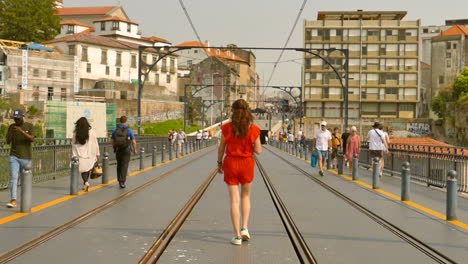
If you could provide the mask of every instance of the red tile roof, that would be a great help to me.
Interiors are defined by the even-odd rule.
[[[82,33],[68,35],[60,38],[58,38],[44,42],[45,43],[69,42],[79,42],[104,46],[123,49],[134,49],[138,50],[139,45],[137,44],[106,37],[86,33],[82,31]]]
[[[454,146],[428,137],[416,138],[404,138],[394,137],[396,138],[391,138],[391,143],[394,144],[405,144],[418,145],[435,146],[439,146],[452,147]]]
[[[142,37],[143,40],[151,41],[156,42],[161,42],[171,44],[171,42],[165,39],[153,36],[149,37]]]
[[[56,14],[60,16],[75,15],[104,15],[111,11],[115,8],[117,8],[117,6],[101,6],[99,7],[73,7],[61,8],[57,8],[57,12]]]
[[[464,27],[460,25],[455,25],[440,34],[439,36],[460,35],[468,35],[468,28]]]
[[[416,138],[400,138],[396,137],[394,138],[390,138],[391,143],[390,148],[397,149],[403,149],[416,151],[437,153],[456,154],[461,155],[468,156],[468,150],[457,147],[453,145],[442,142],[428,137]]]
[[[66,21],[59,23],[62,25],[78,25],[84,27],[92,28],[94,31],[94,27],[90,25],[83,23],[73,20],[68,20],[70,21]]]
[[[191,41],[187,42],[184,42],[176,46],[181,47],[191,47],[189,46],[199,47],[203,48],[203,49],[207,55],[212,56],[223,59],[248,63],[247,61],[237,56],[233,53],[229,55],[226,53],[230,50],[226,49],[218,49],[216,51],[212,49],[208,50],[206,45],[198,41]],[[219,50],[219,54],[216,52]]]
[[[138,25],[138,23],[131,21],[121,17],[114,16],[112,17],[105,18],[97,20],[93,21],[95,22],[99,22],[110,21],[120,21],[132,24]]]

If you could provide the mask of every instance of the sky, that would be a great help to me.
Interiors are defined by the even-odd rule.
[[[235,44],[241,47],[283,47],[292,28],[304,0],[183,0],[189,14],[202,41],[209,40],[211,46],[225,46],[229,44]],[[316,20],[318,11],[353,11],[360,9],[367,11],[407,11],[406,20],[414,20],[421,19],[423,25],[443,25],[446,19],[468,18],[468,0],[447,0],[443,1],[427,0],[332,0],[324,1],[308,0],[287,47],[303,47],[303,26],[304,20]],[[124,8],[131,20],[139,23],[144,36],[156,36],[169,40],[175,45],[188,41],[197,40],[178,0],[64,0],[64,7],[87,6],[99,6],[120,5]],[[293,51],[286,51],[283,56],[271,80],[270,85],[301,85],[301,53]],[[274,63],[278,58],[280,51],[256,51],[257,65],[257,71],[262,81],[261,85],[266,85],[271,75]]]

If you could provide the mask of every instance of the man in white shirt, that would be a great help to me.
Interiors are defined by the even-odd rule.
[[[314,148],[317,154],[319,159],[318,163],[319,167],[319,172],[320,176],[324,176],[323,169],[325,161],[328,157],[329,153],[331,153],[331,141],[332,137],[331,133],[327,128],[327,123],[326,121],[322,121],[320,125],[321,125],[321,127],[317,132],[312,142],[312,148]]]
[[[292,133],[288,132],[287,137],[288,143],[290,144],[294,144],[294,135]]]
[[[303,133],[302,129],[299,129],[297,136],[298,141],[301,140]]]
[[[208,140],[209,139],[209,135],[208,131],[205,130],[202,135],[203,140]]]
[[[379,164],[380,170],[380,174],[379,176],[381,177],[383,173],[384,159],[384,152],[387,148],[386,149],[385,137],[385,133],[378,127],[382,126],[379,124],[381,123],[375,122],[372,129],[369,131],[367,136],[369,140],[369,151],[371,159],[377,157],[380,159]]]

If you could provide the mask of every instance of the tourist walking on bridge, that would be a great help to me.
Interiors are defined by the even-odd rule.
[[[95,163],[98,161],[100,155],[99,146],[97,141],[97,137],[95,131],[91,127],[88,121],[85,117],[81,117],[76,121],[72,139],[72,155],[78,157],[79,161],[79,171],[81,174],[83,181],[83,190],[87,193],[90,185],[89,180],[90,176]]]
[[[379,164],[380,169],[379,174],[381,178],[383,174],[384,160],[384,152],[385,152],[387,148],[385,138],[385,134],[380,128],[381,124],[377,122],[375,122],[372,129],[368,132],[369,146],[369,150],[371,159],[377,157],[380,159]]]
[[[119,186],[122,188],[126,188],[125,184],[128,171],[128,166],[130,159],[131,154],[133,148],[133,152],[136,156],[137,152],[136,139],[134,133],[132,129],[128,127],[127,122],[127,116],[123,116],[119,119],[120,123],[117,128],[115,128],[112,134],[111,141],[116,156],[117,164],[117,178],[119,182]]]
[[[220,145],[218,151],[218,173],[224,173],[224,180],[228,186],[231,206],[230,208],[232,224],[234,228],[235,236],[230,242],[235,245],[241,245],[243,240],[246,241],[250,239],[250,235],[248,231],[248,224],[251,204],[250,199],[251,184],[254,178],[254,173],[255,161],[252,154],[261,154],[262,150],[260,139],[260,131],[259,127],[253,124],[253,118],[248,105],[245,100],[239,99],[233,103],[231,111],[232,111],[231,122],[222,126],[222,132]],[[240,204],[242,208],[242,228],[240,228],[240,213],[239,208]],[[241,186],[241,194],[239,197],[239,183]]]
[[[351,135],[347,137],[346,156],[350,166],[349,167],[352,172],[353,164],[353,160],[354,154],[360,154],[360,150],[361,142],[360,137],[357,132],[357,128],[355,126],[351,127]]]
[[[331,154],[331,144],[332,137],[331,133],[327,128],[327,123],[326,121],[322,121],[320,125],[321,125],[321,127],[317,132],[312,142],[312,147],[316,152],[318,156],[319,160],[318,165],[319,163],[319,172],[320,176],[324,176],[323,169],[326,160],[328,159],[328,155]]]
[[[14,110],[13,118],[15,123],[9,126],[6,137],[6,143],[11,145],[9,158],[10,176],[10,202],[5,205],[9,208],[13,208],[17,207],[17,189],[19,173],[24,169],[24,167],[32,162],[32,143],[35,137],[34,130],[34,126],[30,123],[24,121],[24,116],[23,111],[18,109],[19,110]]]

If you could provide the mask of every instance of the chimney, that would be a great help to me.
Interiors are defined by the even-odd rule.
[[[210,46],[210,42],[207,40],[205,40],[205,46],[209,47]],[[207,51],[210,51],[210,48],[207,48]]]

